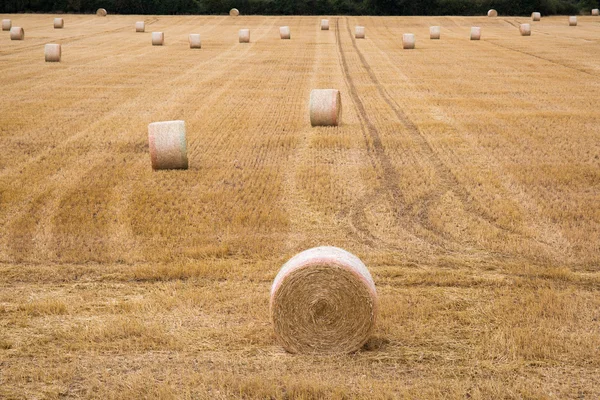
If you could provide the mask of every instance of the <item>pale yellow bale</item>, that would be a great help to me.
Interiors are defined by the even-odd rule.
[[[229,13],[230,16],[234,16],[235,17],[239,16],[240,13],[238,9],[236,8],[232,8]]]
[[[151,165],[154,170],[171,169],[188,169],[188,164],[185,122],[180,119],[175,121],[166,121],[150,123],[148,126],[149,150],[151,159]]]
[[[487,14],[488,17],[497,17],[498,15],[497,11],[494,9],[490,9]]]
[[[198,48],[198,49],[201,48],[201,39],[200,34],[190,34],[189,37],[189,44],[191,49]]]
[[[9,19],[3,19],[2,22],[2,30],[5,31],[10,31],[10,30],[12,26],[12,21]]]
[[[592,9],[591,11],[591,15],[594,16],[600,16],[600,10],[598,9]]]
[[[531,25],[528,23],[523,23],[525,24],[520,24],[520,28],[519,28],[521,36],[530,36],[531,34]]]
[[[20,27],[16,27],[16,26],[10,28],[10,36],[11,40],[24,40],[24,29]]]
[[[356,26],[355,29],[355,38],[360,39],[364,39],[365,37],[365,27],[363,26]]]
[[[441,34],[441,30],[440,26],[431,26],[430,29],[430,39],[440,39]]]
[[[414,49],[415,47],[415,41],[416,43],[415,35],[411,33],[404,33],[403,36],[402,41],[403,45],[403,49]]]
[[[577,17],[575,16],[570,16],[569,19],[569,26],[577,26]]]
[[[337,126],[341,124],[342,107],[341,96],[339,90],[333,89],[315,89],[311,91],[310,96],[309,108],[311,125],[314,126]]]
[[[137,21],[135,24],[136,33],[137,32],[145,32],[145,22],[143,21]]]
[[[327,19],[321,19],[321,25],[320,23],[321,30],[329,30],[329,20]]]
[[[162,46],[164,43],[164,33],[162,32],[152,32],[152,45],[155,46]]]
[[[291,39],[291,32],[289,26],[283,26],[281,27],[280,28],[280,38],[283,39]]]
[[[54,28],[57,29],[62,29],[64,26],[64,22],[63,18],[54,18]]]
[[[481,36],[481,28],[479,27],[471,27],[470,36],[470,40],[480,40]]]
[[[60,62],[61,60],[61,44],[46,44],[45,47],[45,61],[48,62]]]
[[[106,17],[107,15],[107,13],[106,9],[102,8],[99,8],[96,13],[97,16]]]
[[[240,29],[239,32],[239,43],[249,43],[250,41],[250,30],[248,29]]]
[[[539,12],[533,12],[531,16],[533,22],[534,21],[540,21],[541,19],[541,13]]]

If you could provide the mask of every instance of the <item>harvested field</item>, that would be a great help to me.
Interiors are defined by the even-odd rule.
[[[532,37],[521,37],[517,28],[531,17],[329,17],[330,31],[320,30],[321,17],[205,16],[117,16],[110,12],[104,19],[91,15],[0,15],[26,30],[24,41],[12,41],[5,31],[0,52],[0,398],[259,398],[594,399],[600,397],[600,120],[598,112],[600,25],[597,17],[579,15],[577,28],[567,26],[567,16],[545,17],[532,25]],[[375,282],[380,303],[375,333],[360,352],[342,356],[288,355],[275,340],[269,314],[269,287],[283,263],[302,250],[321,245],[337,246],[356,254],[367,266]],[[185,120],[189,170],[152,171],[148,147],[148,123],[169,120]],[[308,106],[311,89],[334,88],[341,92],[344,114],[340,127],[311,127]],[[61,63],[46,63],[42,56],[45,43],[62,44]],[[402,51],[402,33],[414,32],[418,45],[413,51]],[[150,46],[152,31],[166,32],[165,46]],[[189,49],[188,34],[200,33],[203,49]],[[239,44],[238,30],[251,28],[252,42]],[[441,40],[428,40],[429,26],[441,26]],[[482,27],[481,41],[468,40],[471,26]],[[280,40],[279,26],[290,26],[293,40]],[[355,40],[355,25],[365,26],[367,39]],[[65,28],[54,30],[53,17],[64,17]],[[134,23],[145,20],[146,33],[134,33]]]

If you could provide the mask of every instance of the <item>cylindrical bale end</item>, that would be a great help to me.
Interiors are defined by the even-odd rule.
[[[291,39],[291,32],[289,26],[283,26],[281,27],[280,28],[280,38],[283,39]]]
[[[591,11],[591,15],[594,16],[600,16],[600,9],[592,9]]]
[[[431,26],[430,29],[430,39],[440,39],[441,34],[441,30],[440,26]]]
[[[270,294],[270,312],[276,338],[286,351],[293,353],[332,354],[350,353],[360,349],[370,337],[376,322],[378,311],[378,299],[375,285],[369,270],[360,259],[348,251],[335,247],[324,246],[306,250],[296,255],[283,265],[273,282]]]
[[[2,30],[5,31],[10,31],[10,30],[12,26],[12,21],[9,19],[3,19],[2,22]]]
[[[62,29],[64,26],[64,19],[62,18],[54,18],[54,28],[57,29]]]
[[[149,148],[152,168],[155,170],[170,169],[187,169],[188,165],[185,122],[180,119],[175,121],[166,121],[150,123],[148,126]]]
[[[20,27],[16,27],[16,26],[10,28],[10,36],[11,40],[24,40],[24,29]]]
[[[155,46],[162,46],[164,43],[164,32],[152,32],[152,45]]]
[[[365,37],[365,27],[363,26],[356,26],[355,29],[355,38],[358,39],[364,39]]]
[[[487,14],[488,17],[497,17],[498,15],[497,11],[494,9],[490,9]]]
[[[145,32],[145,22],[143,21],[137,21],[135,24],[135,28],[136,32]]]
[[[520,28],[519,28],[521,36],[530,36],[531,34],[531,25],[527,23],[523,24],[520,24]]]
[[[541,19],[541,13],[539,12],[533,12],[531,16],[533,22],[534,21],[540,21]]]
[[[248,29],[240,29],[239,32],[239,43],[249,43],[250,41],[250,30]]]
[[[107,15],[107,13],[106,9],[102,8],[99,8],[96,13],[97,16],[106,17]]]
[[[569,19],[569,26],[577,26],[577,17],[575,16],[570,16]]]
[[[479,27],[471,27],[470,36],[470,40],[480,40],[481,36],[481,28]]]
[[[309,105],[311,126],[337,126],[341,124],[342,107],[341,96],[339,90],[333,89],[313,89],[310,94],[310,101]]]
[[[404,33],[402,41],[403,45],[403,49],[414,49],[415,47],[415,35],[410,33]]]
[[[46,44],[45,47],[45,61],[48,62],[60,62],[61,58],[61,44]]]
[[[236,8],[232,8],[229,13],[230,16],[234,16],[235,17],[239,16],[240,13],[238,9]]]
[[[321,25],[320,23],[321,30],[329,30],[329,20],[327,19],[321,19]]]
[[[198,49],[201,48],[201,41],[200,34],[190,34],[189,37],[189,44],[191,49],[198,48]]]

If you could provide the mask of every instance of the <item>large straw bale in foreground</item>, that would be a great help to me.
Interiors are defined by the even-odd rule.
[[[152,32],[152,45],[155,46],[162,46],[164,43],[164,32]]]
[[[341,100],[341,96],[339,90],[333,89],[313,89],[310,94],[310,101],[309,105],[311,126],[338,126],[341,122],[342,105]]]
[[[61,58],[61,45],[59,44],[46,44],[45,47],[45,61],[48,62],[60,62]]]
[[[280,38],[283,39],[291,39],[291,32],[289,26],[281,26],[280,29]]]
[[[152,167],[155,170],[170,169],[187,169],[188,165],[185,122],[181,120],[175,121],[166,121],[150,123],[148,126],[149,148]]]
[[[201,39],[200,34],[190,34],[189,37],[189,42],[190,48],[194,49],[195,48],[201,48]]]
[[[249,43],[250,41],[250,30],[248,29],[240,29],[239,32],[239,43]]]
[[[569,19],[569,26],[577,26],[577,16],[570,16]]]
[[[360,349],[369,338],[376,322],[378,306],[377,294],[374,282],[367,268],[360,259],[345,250],[334,247],[318,247],[301,252],[289,260],[278,273],[271,288],[270,311],[276,337],[283,347],[290,353],[349,353]]]
[[[64,19],[62,18],[54,18],[53,24],[55,29],[62,29],[64,26]]]
[[[15,27],[17,26],[10,28],[10,36],[11,40],[24,40],[24,29],[20,27]]]
[[[355,38],[360,39],[364,39],[365,37],[365,27],[363,26],[356,26],[355,29]]]

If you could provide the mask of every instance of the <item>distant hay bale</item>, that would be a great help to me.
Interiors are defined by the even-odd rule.
[[[523,23],[525,24],[520,24],[520,28],[519,28],[521,36],[530,36],[531,34],[531,25],[528,23]]]
[[[338,354],[349,353],[359,350],[369,339],[376,322],[378,310],[378,299],[375,285],[371,275],[364,263],[356,256],[340,248],[327,246],[308,249],[293,257],[283,265],[273,282],[270,294],[270,312],[276,338],[286,351],[293,353]]]
[[[329,20],[327,19],[322,19],[320,24],[321,30],[329,30]]]
[[[107,13],[106,9],[102,8],[99,8],[96,13],[97,16],[106,17],[107,15]]]
[[[57,29],[62,29],[64,26],[64,22],[63,18],[54,18],[54,28]]]
[[[470,36],[470,40],[480,40],[481,36],[481,28],[479,27],[471,27]]]
[[[60,62],[61,58],[61,44],[46,44],[45,47],[45,61],[48,62]]]
[[[145,22],[143,21],[137,21],[135,24],[136,33],[137,32],[145,32]]]
[[[291,32],[289,26],[283,26],[281,27],[280,28],[280,38],[283,39],[291,39]]]
[[[201,39],[200,34],[190,34],[189,37],[189,44],[191,49],[198,48],[198,49],[201,48]]]
[[[24,40],[24,29],[20,27],[16,27],[16,26],[10,28],[10,36],[11,40]]]
[[[411,33],[404,33],[402,41],[403,45],[403,49],[414,49],[415,47],[415,35]]]
[[[498,15],[497,11],[494,9],[490,9],[487,14],[488,17],[497,17]]]
[[[248,29],[240,29],[239,32],[239,43],[249,43],[250,41],[250,30]]]
[[[338,126],[341,122],[342,107],[341,96],[339,90],[333,89],[315,89],[311,91],[310,96],[309,108],[311,125],[314,126]]]
[[[363,26],[356,26],[355,29],[355,38],[360,39],[364,39],[365,37],[365,27]]]
[[[533,12],[531,16],[532,20],[535,21],[540,21],[541,19],[541,13],[539,12]]]
[[[234,16],[235,17],[239,16],[240,13],[238,9],[236,8],[232,8],[229,13],[230,16]]]
[[[575,16],[570,16],[569,19],[569,26],[577,26],[577,17]]]
[[[10,30],[12,26],[12,21],[9,19],[3,19],[2,22],[2,30],[5,31],[10,31]]]
[[[155,46],[162,46],[164,43],[164,33],[162,32],[152,32],[152,45]]]
[[[594,16],[600,16],[600,9],[592,9],[591,11],[591,15]]]
[[[149,150],[151,159],[151,165],[154,170],[171,169],[188,169],[187,148],[185,126],[185,122],[181,120],[174,121],[166,121],[150,123],[148,126]]]
[[[440,26],[431,26],[430,29],[430,39],[440,39],[441,33],[441,31]]]

